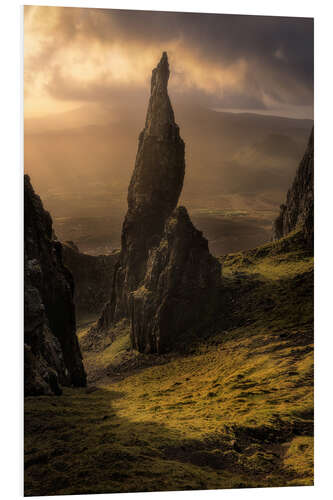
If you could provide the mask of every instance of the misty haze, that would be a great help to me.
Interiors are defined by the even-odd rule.
[[[25,18],[25,168],[53,217],[56,234],[62,239],[75,241],[83,251],[94,254],[109,253],[120,246],[121,225],[127,206],[127,190],[136,155],[138,137],[146,111],[150,73],[161,49],[167,48],[174,69],[170,79],[170,95],[186,146],[186,176],[181,202],[185,204],[198,227],[203,230],[215,255],[251,248],[270,239],[273,221],[303,153],[312,125],[312,78],[311,60],[313,48],[307,39],[290,38],[291,31],[301,37],[313,28],[310,20],[297,19],[261,18],[259,26],[255,16],[223,16],[218,19],[211,15],[179,14],[173,13],[60,9],[27,7]],[[236,19],[241,37],[235,35],[231,22]],[[53,45],[52,30],[57,33],[58,49]],[[81,25],[73,30],[78,15]]]
[[[273,221],[303,153],[312,124],[311,120],[281,118],[248,114],[235,114],[215,111],[197,106],[195,102],[183,102],[174,98],[177,120],[186,144],[186,178],[181,202],[187,206],[195,223],[205,234],[209,241],[211,251],[217,255],[254,247],[270,239]],[[82,251],[93,254],[108,253],[120,246],[121,227],[127,204],[127,188],[135,160],[137,141],[146,106],[123,106],[115,109],[100,105],[81,107],[76,110],[37,119],[25,119],[25,169],[31,176],[47,208],[53,215],[56,234],[63,240],[74,240]]]

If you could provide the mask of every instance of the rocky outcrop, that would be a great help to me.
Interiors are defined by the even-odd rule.
[[[29,177],[25,174],[24,179],[24,329],[25,355],[25,395],[48,394],[59,394],[61,390],[60,385],[86,386],[86,375],[83,367],[82,358],[76,334],[75,312],[73,298],[73,279],[71,274],[62,262],[62,248],[60,243],[53,238],[52,220],[48,212],[44,210],[41,200],[35,193],[31,185]]]
[[[24,301],[24,379],[25,395],[57,394],[61,394],[60,384],[68,385],[70,382],[67,370],[64,363],[62,351],[58,339],[51,333],[45,312],[45,308],[37,287],[41,280],[41,275],[40,268],[36,261],[29,261],[25,258],[25,278]]]
[[[78,318],[82,318],[86,316],[100,314],[110,297],[112,286],[112,278],[115,266],[119,258],[119,251],[115,252],[110,255],[104,255],[94,256],[82,253],[76,245],[72,242],[62,242],[62,248],[63,262],[73,275],[75,285],[74,290],[74,301],[76,308],[76,313]]]
[[[218,293],[221,271],[219,262],[209,254],[207,241],[193,226],[185,209],[181,207],[175,210],[182,189],[185,170],[185,147],[179,133],[167,91],[169,68],[167,56],[165,52],[152,74],[150,98],[144,130],[140,134],[135,167],[128,190],[128,210],[123,224],[120,260],[115,271],[111,299],[105,308],[97,325],[97,332],[106,331],[122,318],[129,318],[131,322],[131,346],[142,352],[162,353],[175,347],[175,341],[187,329],[204,317],[213,306]]]
[[[304,237],[304,241],[307,246],[313,247],[314,235],[314,132],[312,128],[306,151],[297,170],[294,180],[291,187],[288,191],[286,201],[280,208],[280,213],[273,225],[273,239],[279,239],[294,230],[298,229],[302,231]]]
[[[209,253],[208,242],[203,236],[193,225],[184,207],[178,207],[166,222],[163,236],[158,247],[152,249],[148,259],[146,275],[141,286],[131,294],[131,325],[132,344],[137,350],[149,353],[163,353],[175,347],[177,342],[184,332],[191,328],[200,328],[203,322],[210,318],[216,309],[220,283],[221,267],[218,261]]]

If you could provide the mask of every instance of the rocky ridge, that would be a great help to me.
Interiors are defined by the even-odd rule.
[[[209,253],[207,240],[194,228],[184,208],[175,209],[182,189],[185,171],[185,145],[179,134],[179,128],[175,121],[174,114],[167,91],[169,68],[167,54],[164,52],[159,63],[152,73],[150,97],[144,130],[140,134],[136,161],[128,192],[128,210],[123,224],[120,257],[114,274],[111,299],[106,306],[97,324],[95,331],[107,331],[120,319],[128,317],[131,321],[131,346],[142,352],[164,352],[174,346],[176,337],[186,328],[197,321],[198,314],[204,314],[212,294],[216,296],[220,274],[220,264]],[[197,293],[200,280],[204,283],[201,294]],[[211,279],[212,273],[216,273],[217,279]],[[208,293],[208,283],[214,288]]]
[[[64,265],[69,269],[73,276],[75,284],[74,291],[74,301],[76,308],[76,314],[79,319],[92,315],[96,315],[100,314],[105,304],[108,302],[112,287],[112,277],[115,266],[119,258],[119,250],[109,255],[101,255],[95,256],[82,253],[79,249],[72,241],[62,242],[62,252]]]
[[[275,221],[273,227],[273,239],[279,239],[296,229],[302,230],[306,246],[313,247],[314,237],[314,129],[312,128],[308,143],[307,148],[298,168],[294,179],[292,185],[288,191],[285,204],[281,205],[279,215]]]
[[[76,333],[75,309],[73,299],[74,285],[72,275],[62,262],[62,244],[54,239],[52,227],[52,220],[48,212],[44,210],[41,200],[35,193],[31,185],[29,176],[25,175],[24,180],[24,332],[25,354],[25,395],[52,394],[61,394],[61,385],[86,386],[86,376]]]

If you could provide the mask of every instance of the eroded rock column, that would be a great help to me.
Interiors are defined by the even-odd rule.
[[[105,308],[95,330],[90,334],[106,332],[119,320],[125,317],[131,320],[131,343],[133,348],[145,353],[161,353],[177,348],[177,343],[189,328],[210,320],[217,306],[221,275],[221,265],[209,252],[207,241],[193,225],[184,207],[176,208],[183,184],[185,168],[185,149],[174,116],[167,90],[169,71],[167,55],[163,53],[161,60],[152,73],[150,98],[144,130],[140,134],[135,167],[128,190],[128,210],[123,224],[121,254],[114,276],[111,299]]]
[[[135,166],[128,190],[128,210],[122,227],[121,252],[120,259],[115,273],[111,299],[107,305],[98,323],[98,329],[108,329],[114,322],[129,315],[128,301],[129,293],[135,290],[143,279],[145,275],[149,249],[159,244],[166,220],[176,207],[183,185],[185,169],[185,148],[184,143],[179,134],[179,128],[175,121],[174,115],[167,90],[169,75],[168,55],[164,52],[159,63],[152,73],[151,84],[151,92],[145,126],[139,137],[139,143]]]

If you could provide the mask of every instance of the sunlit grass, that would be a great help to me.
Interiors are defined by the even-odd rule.
[[[182,354],[171,353],[157,366],[158,357],[141,355],[129,351],[129,327],[118,328],[115,340],[102,351],[84,353],[86,366],[91,380],[100,377],[94,392],[78,389],[65,389],[63,396],[26,398],[26,494],[51,494],[173,490],[267,486],[308,485],[313,483],[313,338],[312,258],[298,246],[297,236],[247,252],[230,255],[223,259],[223,290],[220,315],[210,332],[203,331]],[[84,338],[84,328],[79,337]]]

